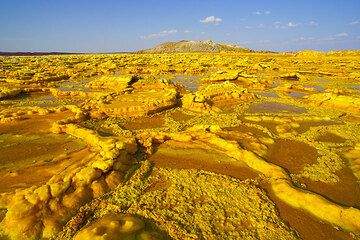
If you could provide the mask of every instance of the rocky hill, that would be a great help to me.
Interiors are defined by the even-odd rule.
[[[231,52],[252,52],[252,50],[242,47],[230,44],[217,44],[210,40],[202,41],[193,41],[195,40],[188,41],[184,40],[177,42],[169,42],[163,43],[158,45],[153,48],[148,49],[139,51],[138,53],[162,53],[185,52],[218,52],[222,51]]]

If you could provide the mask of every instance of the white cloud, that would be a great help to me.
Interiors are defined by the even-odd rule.
[[[147,36],[141,38],[146,39],[152,39],[165,38],[175,34],[178,32],[176,29],[172,29],[170,30],[165,30],[158,33],[151,34]]]
[[[299,26],[299,24],[297,23],[291,22],[291,21],[287,23],[287,27],[290,27],[291,28]]]
[[[315,27],[319,25],[316,21],[310,21],[308,25],[310,26],[314,26]]]
[[[279,29],[281,29],[294,28],[300,25],[299,23],[295,23],[291,21],[286,24],[282,24],[281,22],[277,21],[273,23],[274,28]]]
[[[192,33],[194,31],[190,30],[184,30],[184,33]]]
[[[266,11],[261,12],[263,11],[256,11],[251,14],[256,15],[270,15],[271,13],[272,12],[268,10]]]
[[[337,34],[336,33],[335,37],[348,37],[349,36],[348,33],[344,32],[341,33]]]
[[[356,25],[360,24],[360,21],[358,20],[356,20],[351,22],[350,21],[349,25]]]
[[[218,17],[213,16],[209,16],[204,19],[200,20],[201,23],[207,24],[211,23],[209,24],[218,24],[223,21],[222,20],[222,19]]]
[[[295,42],[313,41],[315,39],[312,37],[301,37],[296,39],[292,40]]]
[[[266,28],[265,27],[265,25],[264,24],[260,24],[256,27],[260,29]]]

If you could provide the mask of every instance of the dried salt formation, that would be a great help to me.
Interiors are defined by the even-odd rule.
[[[173,89],[168,90],[158,91],[151,90],[149,91],[133,92],[129,94],[112,94],[98,100],[92,104],[98,113],[103,113],[108,116],[119,116],[123,115],[132,116],[142,116],[156,113],[174,106],[177,104],[177,92]]]
[[[286,239],[355,239],[360,237],[359,134],[360,130],[359,93],[360,85],[358,51],[351,51],[322,53],[310,51],[283,54],[250,52],[219,45],[220,53],[115,54],[77,55],[45,57],[0,58],[0,64],[7,67],[0,70],[0,238],[11,239]],[[203,42],[198,45],[216,49],[212,42]]]
[[[103,239],[116,240],[129,239],[146,240],[150,240],[161,239],[161,237],[158,233],[150,231],[146,231],[144,222],[140,219],[134,216],[128,215],[121,215],[109,214],[102,217],[98,220],[80,231],[75,235],[74,240],[80,240]]]

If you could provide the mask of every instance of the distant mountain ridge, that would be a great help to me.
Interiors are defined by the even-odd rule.
[[[0,52],[0,56],[36,56],[53,55],[63,55],[76,54],[80,54],[82,53],[58,52]]]
[[[217,44],[210,40],[203,41],[185,40],[175,42],[168,42],[160,44],[152,48],[144,50],[138,51],[138,53],[160,53],[193,52],[219,52],[223,51],[230,52],[253,52],[252,50],[239,46],[231,44]]]

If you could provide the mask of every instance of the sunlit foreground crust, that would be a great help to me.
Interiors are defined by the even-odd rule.
[[[109,137],[106,138],[99,136],[92,130],[79,127],[74,123],[83,116],[80,109],[73,107],[68,108],[77,113],[77,117],[59,121],[54,123],[52,129],[54,133],[65,133],[81,139],[94,149],[94,153],[87,157],[81,163],[73,165],[60,174],[54,176],[44,185],[30,188],[18,191],[12,194],[4,194],[0,196],[0,206],[8,210],[2,222],[2,226],[5,232],[14,239],[26,239],[49,238],[58,232],[70,217],[74,215],[79,207],[93,198],[102,195],[119,184],[124,179],[130,159],[130,155],[134,153],[138,149],[134,138]]]
[[[286,171],[282,168],[266,161],[254,153],[243,149],[235,142],[222,139],[215,134],[210,132],[190,131],[186,133],[157,133],[149,132],[144,134],[146,140],[143,141],[144,146],[151,147],[152,143],[149,138],[156,142],[163,142],[170,139],[174,140],[187,142],[195,140],[202,141],[218,149],[220,149],[229,156],[237,160],[246,163],[251,168],[265,175],[268,179],[274,194],[283,201],[292,206],[304,210],[318,218],[352,232],[360,233],[360,210],[351,207],[349,208],[338,205],[314,193],[295,187],[291,182],[290,177]],[[219,129],[214,128],[215,132],[219,133]],[[207,129],[211,131],[212,128]]]
[[[99,239],[118,240],[158,240],[162,238],[155,232],[146,230],[144,221],[137,217],[131,215],[113,214],[109,214],[102,217],[77,233],[73,239],[76,240],[95,240]]]

